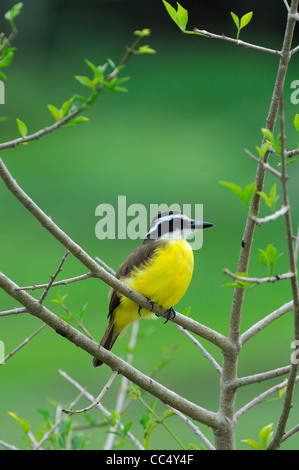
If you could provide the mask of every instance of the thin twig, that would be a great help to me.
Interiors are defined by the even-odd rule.
[[[51,284],[51,287],[61,286],[62,285],[66,285],[84,280],[89,279],[94,276],[90,272],[85,274],[70,278],[59,281],[56,281]],[[41,284],[37,285],[33,284],[34,285],[28,286],[19,287],[19,290],[36,290],[46,288],[48,284]]]
[[[290,370],[290,366],[287,366],[283,367],[268,371],[262,373],[258,373],[250,376],[244,377],[239,378],[230,384],[231,387],[236,388],[242,387],[268,380],[288,374]]]
[[[274,221],[280,217],[285,215],[288,210],[289,210],[289,206],[282,205],[282,207],[278,210],[272,214],[265,217],[261,218],[256,217],[251,214],[249,214],[249,217],[258,225]]]
[[[13,315],[19,314],[27,312],[27,309],[23,307],[18,307],[13,309],[7,310],[0,312],[0,317],[4,316]]]
[[[26,345],[38,334],[48,325],[44,324],[39,328],[22,342],[21,344],[12,351],[1,361],[0,360],[0,365],[2,365],[6,363],[6,361],[7,361],[23,347]]]
[[[297,46],[291,50],[290,55],[292,56],[299,51],[299,45]]]
[[[222,368],[208,351],[201,345],[199,341],[195,338],[186,330],[180,326],[176,325],[180,332],[184,334],[187,338],[189,338],[196,347],[201,351],[204,356],[212,365],[221,376],[222,373]]]
[[[170,406],[168,406],[176,416],[178,416],[187,426],[191,428],[194,433],[200,438],[206,447],[210,450],[215,450],[214,446],[211,443],[195,424],[188,418],[182,414],[182,413],[175,409]]]
[[[220,35],[215,34],[209,32],[205,30],[199,30],[198,28],[194,28],[193,31],[197,33],[201,34],[211,39],[217,39],[222,40],[242,46],[246,48],[248,48],[252,49],[281,57],[282,54],[281,51],[276,50],[260,46],[250,43],[239,40],[225,36],[224,34]]]
[[[264,167],[264,168],[275,176],[281,179],[281,174],[267,163],[256,157],[249,151],[246,149],[244,149],[244,152],[253,160]]]
[[[0,446],[1,446],[9,450],[20,450],[19,448],[15,447],[15,446],[8,443],[2,440],[0,440]]]
[[[256,397],[237,411],[235,414],[235,417],[237,420],[247,412],[255,406],[261,403],[266,399],[272,394],[277,392],[282,389],[286,387],[288,382],[287,381],[283,381],[283,382],[270,388],[261,394]],[[299,381],[299,375],[296,379],[296,383],[297,382]]]
[[[290,278],[294,277],[294,273],[290,273],[290,272],[268,277],[263,278],[251,277],[242,276],[235,274],[231,272],[227,269],[223,269],[223,273],[227,275],[236,280],[238,280],[244,282],[260,284],[269,283],[274,283],[278,281],[290,279]]]
[[[90,410],[99,404],[99,403],[104,395],[108,390],[114,381],[118,374],[118,371],[113,371],[112,375],[111,376],[103,388],[98,396],[91,405],[82,409],[78,410],[73,410],[71,406],[69,409],[63,409],[62,411],[67,414],[76,414],[83,413]]]
[[[289,438],[299,431],[299,424],[297,425],[284,434],[284,435],[281,442],[284,442]]]
[[[95,257],[95,260],[109,272],[114,275],[116,274],[116,273],[113,268],[112,268],[101,259],[99,257]]]
[[[61,261],[55,273],[49,277],[52,279],[50,281],[46,287],[44,291],[39,300],[40,303],[44,303],[43,302],[48,293],[56,278],[60,271],[62,271],[62,267],[67,257],[70,252],[68,251],[67,250]]]
[[[257,334],[273,322],[287,313],[293,310],[293,306],[294,304],[292,300],[271,313],[269,314],[251,327],[240,336],[240,342],[242,346]]]

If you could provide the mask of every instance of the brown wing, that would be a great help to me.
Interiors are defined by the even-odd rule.
[[[134,268],[138,268],[147,262],[153,255],[158,246],[156,242],[152,242],[148,243],[143,243],[136,248],[133,252],[129,254],[127,258],[123,261],[115,275],[117,279],[128,277]],[[120,304],[121,295],[117,291],[113,290],[111,294],[108,317],[111,316],[116,307]]]

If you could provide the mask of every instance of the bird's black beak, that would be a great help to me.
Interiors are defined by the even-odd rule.
[[[214,226],[214,224],[207,222],[200,222],[195,220],[191,220],[191,229],[195,229],[193,230],[199,229],[203,229]]]

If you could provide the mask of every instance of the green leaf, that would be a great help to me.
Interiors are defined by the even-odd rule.
[[[162,0],[167,11],[170,16],[175,23],[177,24],[177,13],[174,7],[171,6],[166,0]]]
[[[238,30],[240,29],[240,22],[238,16],[231,11],[230,13],[235,24]]]
[[[188,21],[188,11],[184,8],[178,3],[177,4],[177,10],[169,4],[166,0],[162,0],[167,11],[170,16],[175,23],[180,29],[183,32],[187,34],[194,34],[198,35],[205,36],[204,34],[194,31],[190,31],[186,30],[186,26]]]
[[[270,142],[265,142],[262,147],[261,149],[259,146],[256,146],[256,148],[259,154],[262,159],[263,162],[264,160],[265,154],[267,153],[268,149],[269,145],[270,147]]]
[[[177,2],[177,7],[178,7],[176,16],[177,18],[177,23],[180,28],[184,31],[186,28],[186,27],[188,20],[188,11]]]
[[[299,114],[296,114],[294,120],[294,125],[297,131],[299,132]]]
[[[147,45],[143,45],[142,47],[141,45],[137,51],[135,51],[135,53],[140,54],[155,54],[156,52],[157,51],[151,48]]]
[[[122,431],[124,436],[126,436],[126,435],[131,427],[133,423],[131,420],[130,422],[126,423]]]
[[[244,28],[251,20],[253,15],[253,12],[252,11],[246,14],[241,17],[240,25],[240,29]]]
[[[7,76],[2,72],[0,72],[0,79],[2,79],[7,80]]]
[[[69,120],[63,127],[73,127],[79,124],[84,122],[88,122],[89,120],[90,119],[84,116],[78,116],[74,118]]]
[[[188,316],[190,315],[191,311],[191,306],[190,306],[186,308],[185,308],[183,312],[182,311],[182,315],[189,317]]]
[[[257,450],[263,450],[263,449],[259,443],[250,439],[245,439],[247,440],[243,440],[241,441],[249,445],[252,449]]]
[[[286,386],[282,388],[280,390],[279,388],[278,394],[278,398],[281,399],[282,397],[286,392]],[[287,379],[285,379],[284,382],[287,382]]]
[[[26,434],[30,431],[30,425],[28,421],[24,419],[19,418],[16,414],[12,412],[8,412],[9,415],[13,418],[19,423]]]
[[[277,185],[275,184],[271,187],[270,191],[269,196],[264,192],[257,191],[257,195],[258,193],[265,201],[268,206],[272,211],[274,214],[275,210],[275,205],[278,199],[279,199],[279,195],[277,195]]]
[[[266,426],[260,431],[259,435],[261,444],[264,450],[266,450],[268,445],[270,442],[273,435],[272,429],[273,425],[273,423]]]
[[[273,145],[275,145],[275,141],[273,133],[268,129],[264,128],[261,129],[262,133],[267,140]]]
[[[51,113],[55,119],[56,121],[60,121],[62,117],[61,112],[61,110],[57,109],[55,106],[48,104],[48,108]]]
[[[22,6],[23,8],[23,3],[21,2],[12,7],[12,9],[5,13],[4,18],[10,22],[13,29],[16,29],[16,26],[14,20],[21,12]]]
[[[245,206],[247,210],[248,210],[250,202],[256,190],[256,184],[255,182],[251,183],[244,188],[244,189],[236,184],[222,181],[220,181],[220,184],[224,185],[230,189],[241,199]]]
[[[236,195],[242,199],[242,197],[243,191],[241,187],[233,183],[226,182],[224,181],[220,181],[220,185],[221,184],[227,187],[233,191]]]
[[[0,68],[4,68],[9,66],[10,65],[12,61],[14,56],[14,52],[13,51],[9,51],[8,53],[3,56],[0,60]]]
[[[75,76],[75,79],[79,81],[81,84],[90,88],[92,88],[91,81],[88,77],[84,76]]]
[[[152,31],[148,28],[144,28],[146,29],[138,30],[134,31],[134,33],[135,35],[144,37],[146,36],[150,36],[151,32]]]
[[[277,255],[277,251],[274,245],[269,244],[265,250],[259,249],[259,252],[262,254],[259,256],[259,260],[260,264],[267,266],[268,270],[268,276],[270,277],[272,274],[274,266],[277,262],[283,255],[283,253]]]
[[[61,118],[63,118],[66,114],[70,108],[76,96],[71,97],[68,101],[64,102],[60,110]]]
[[[243,201],[246,207],[249,207],[250,202],[256,190],[256,183],[254,182],[246,186],[243,192]]]
[[[27,132],[28,132],[26,124],[19,119],[17,118],[16,120],[18,128],[18,129],[20,133],[23,137],[27,136]]]

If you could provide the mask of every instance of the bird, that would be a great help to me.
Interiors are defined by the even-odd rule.
[[[177,211],[166,211],[155,216],[144,239],[140,245],[130,253],[120,266],[114,276],[141,294],[148,299],[151,310],[143,309],[133,301],[113,289],[110,292],[110,300],[108,317],[109,323],[107,328],[99,345],[110,351],[118,337],[125,332],[129,324],[141,318],[148,318],[155,317],[152,311],[154,304],[162,307],[167,313],[167,321],[175,314],[174,307],[184,295],[191,281],[194,267],[194,256],[191,246],[187,240],[195,230],[213,227],[213,223],[196,221]],[[94,356],[93,367],[99,367],[104,363]]]

